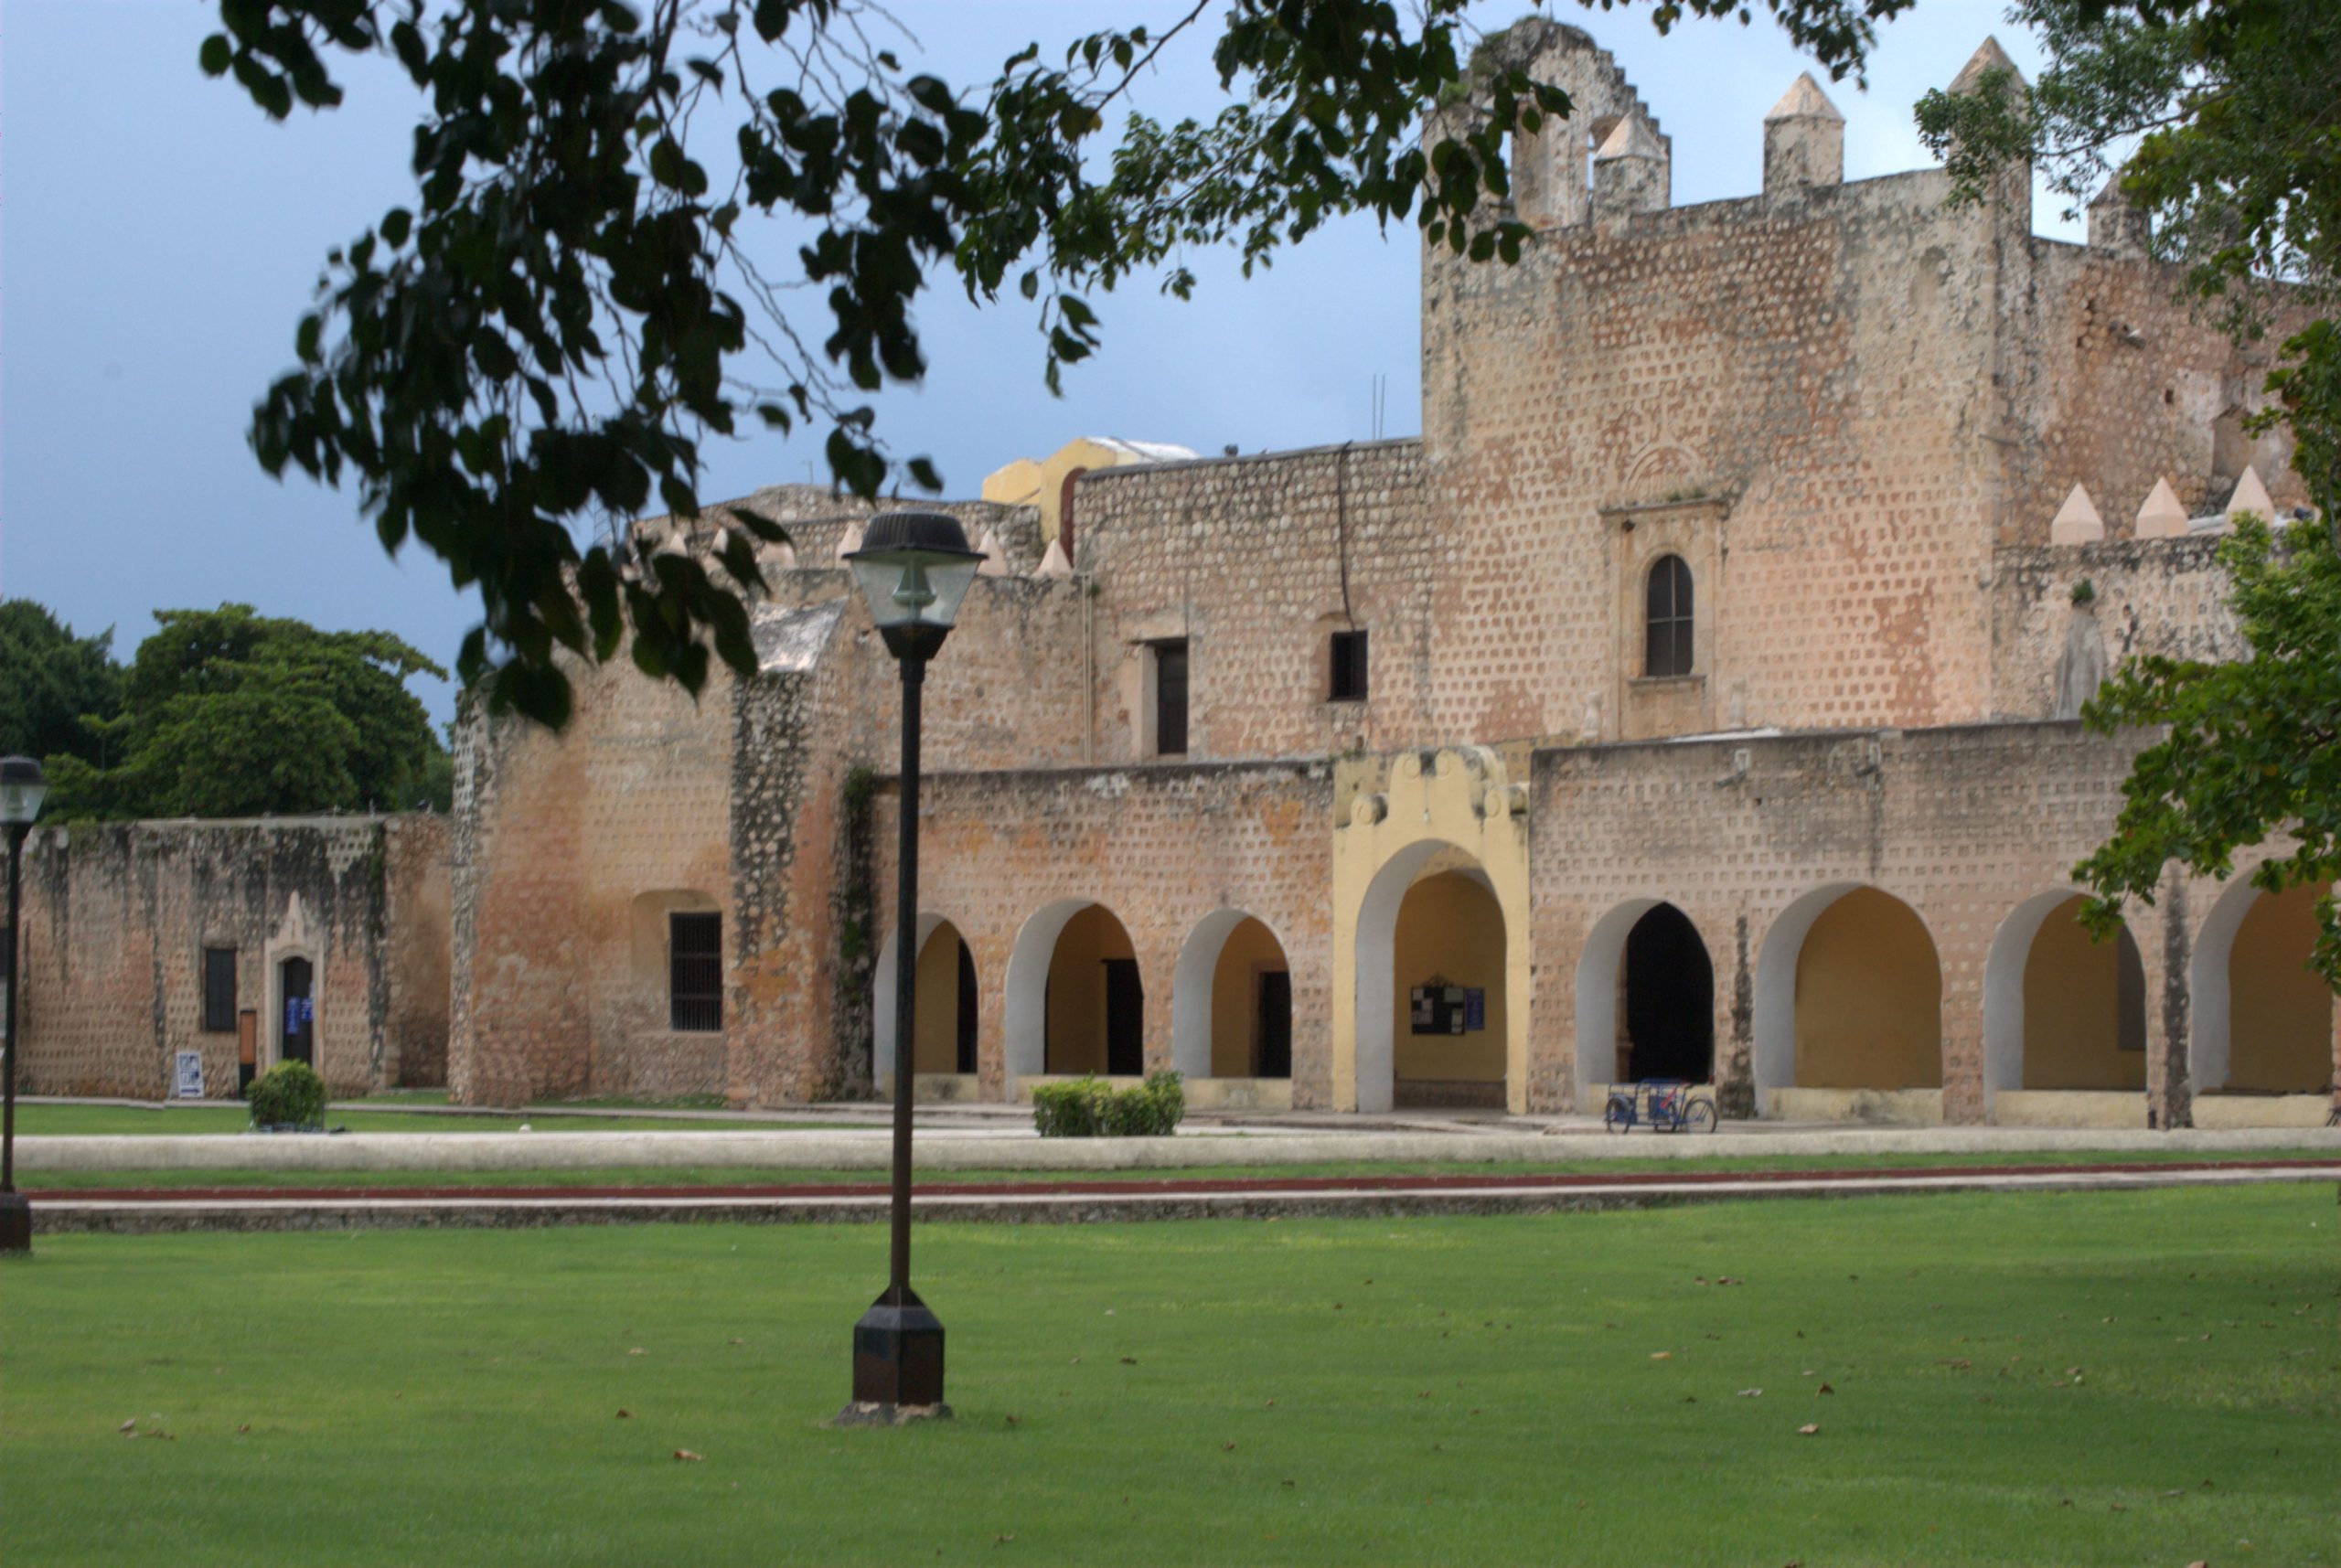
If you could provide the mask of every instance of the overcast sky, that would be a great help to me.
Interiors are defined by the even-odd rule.
[[[478,610],[417,547],[388,559],[347,495],[261,473],[244,441],[251,404],[292,361],[292,334],[326,252],[412,196],[405,161],[417,102],[400,74],[373,65],[347,73],[345,106],[271,125],[237,88],[202,77],[195,56],[216,15],[202,0],[0,0],[0,594],[40,599],[82,633],[115,626],[117,656],[126,657],[161,609],[241,601],[332,628],[387,627],[446,664]],[[974,496],[985,473],[1020,455],[1043,455],[1076,434],[1105,434],[1251,452],[1362,439],[1372,433],[1374,379],[1387,377],[1385,435],[1419,432],[1416,239],[1356,220],[1320,233],[1248,283],[1231,266],[1195,260],[1203,284],[1189,304],[1162,300],[1142,283],[1104,301],[1105,352],[1066,372],[1063,399],[1048,396],[1030,306],[1019,301],[978,312],[950,288],[925,296],[919,318],[933,367],[924,388],[886,398],[881,421],[898,453],[933,454],[953,496]],[[1641,5],[1604,13],[1565,5],[1550,14],[1587,28],[1619,59],[1673,142],[1673,198],[1684,204],[1752,194],[1760,187],[1761,116],[1807,65],[1769,24],[1689,23],[1660,39]],[[2029,76],[2038,48],[1978,0],[1924,0],[1885,31],[1864,91],[1823,82],[1846,118],[1849,179],[1923,165],[1908,107],[1927,88],[1943,85],[1993,31]],[[1174,5],[1087,0],[893,0],[925,57],[950,81],[974,84],[1028,40],[1055,47],[1111,19],[1161,20]],[[758,438],[715,447],[702,495],[712,499],[814,475],[818,441]],[[1138,102],[1159,118],[1213,110],[1207,38],[1172,47]],[[1529,7],[1505,0],[1479,17],[1499,27]],[[2036,216],[2043,231],[2069,231],[2045,198]],[[423,694],[444,720],[450,692],[433,684]]]

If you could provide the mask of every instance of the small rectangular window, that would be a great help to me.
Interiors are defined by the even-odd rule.
[[[1157,722],[1156,727],[1156,754],[1165,756],[1184,755],[1188,749],[1190,664],[1188,641],[1181,639],[1155,644]]]
[[[1331,644],[1331,674],[1329,701],[1363,701],[1368,698],[1368,634],[1363,630],[1333,633]]]
[[[209,947],[203,949],[203,1027],[206,1032],[233,1032],[237,1028],[236,982],[237,953],[233,947]]]
[[[722,967],[720,912],[675,912],[670,914],[670,1026],[675,1031],[714,1032],[722,1029]]]

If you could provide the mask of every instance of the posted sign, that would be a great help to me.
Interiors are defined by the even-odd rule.
[[[177,1098],[200,1099],[204,1097],[204,1072],[201,1053],[194,1050],[176,1052],[173,1085],[173,1095]]]

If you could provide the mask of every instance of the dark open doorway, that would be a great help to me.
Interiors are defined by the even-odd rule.
[[[1291,989],[1288,971],[1263,971],[1258,977],[1257,1061],[1255,1074],[1266,1078],[1289,1078],[1291,1074]]]
[[[956,1071],[963,1075],[978,1072],[977,1039],[978,976],[971,953],[963,940],[957,951],[957,1015]]]
[[[1625,955],[1625,1014],[1630,1049],[1628,1076],[1634,1079],[1663,1078],[1708,1083],[1713,1078],[1714,984],[1710,959],[1696,929],[1684,913],[1670,904],[1658,904],[1642,916],[1628,935]]]
[[[1103,960],[1106,981],[1106,1072],[1110,1075],[1135,1076],[1143,1075],[1143,992],[1137,959],[1110,958]]]
[[[281,965],[283,1008],[280,1060],[289,1061],[297,1061],[315,1067],[315,1006],[312,995],[313,967],[310,959],[296,956],[284,959]]]

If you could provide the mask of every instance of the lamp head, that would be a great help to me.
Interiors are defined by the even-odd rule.
[[[37,760],[21,757],[0,758],[0,826],[19,830],[30,827],[39,813],[48,787],[41,766]]]
[[[968,545],[960,523],[946,513],[903,509],[874,517],[864,532],[862,548],[846,556],[875,624],[898,656],[931,657],[953,625],[960,605],[984,558]]]

